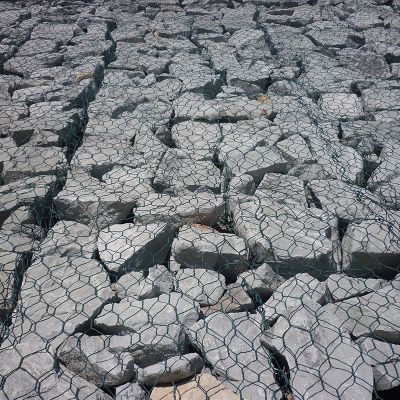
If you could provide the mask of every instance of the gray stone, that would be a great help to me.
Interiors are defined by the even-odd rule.
[[[352,297],[359,296],[372,292],[381,288],[386,285],[386,281],[379,279],[365,279],[350,277],[344,274],[333,274],[325,281],[326,287],[334,302],[339,301],[345,300]]]
[[[300,305],[305,301],[310,301],[314,303],[323,303],[325,299],[325,294],[326,290],[325,285],[304,272],[303,274],[298,274],[284,282],[273,292],[271,297],[260,307],[259,311],[267,321],[273,322],[272,321],[281,315],[285,315],[287,308]]]
[[[320,102],[321,108],[326,117],[330,119],[337,120],[341,119],[348,120],[360,118],[364,115],[361,101],[356,94],[342,93],[324,93],[321,97]]]
[[[175,277],[165,266],[161,265],[156,265],[156,266],[149,268],[149,272],[146,278],[140,282],[140,286],[138,292],[138,298],[141,299],[156,297],[160,296],[162,294],[168,294],[174,289],[175,283]]]
[[[184,226],[180,229],[177,238],[172,242],[171,260],[185,268],[201,268],[212,269],[224,275],[229,279],[235,279],[237,275],[247,269],[248,258],[248,254],[245,243],[242,239],[233,234],[224,234],[204,225],[193,224]]]
[[[241,284],[248,293],[253,296],[259,296],[262,301],[266,301],[273,293],[277,289],[284,283],[285,279],[275,272],[268,264],[265,263],[260,266],[254,269],[244,272],[239,275],[237,280],[237,284]]]
[[[119,274],[123,274],[132,270],[145,270],[155,265],[166,261],[174,235],[173,231],[167,224],[156,224],[138,225],[130,223],[128,224],[122,224],[112,225],[100,231],[97,244],[100,257],[110,271]]]
[[[399,286],[398,281],[374,292],[358,297],[354,297],[340,302],[328,304],[324,307],[338,318],[341,325],[349,331],[355,338],[364,337],[371,337],[382,341],[386,341],[391,343],[400,344],[400,318],[398,302],[399,302]]]
[[[55,147],[44,148],[23,146],[19,148],[13,154],[10,160],[4,162],[3,171],[3,178],[8,183],[23,178],[41,175],[45,175],[49,174],[54,175],[63,175],[66,170],[66,159],[62,149]]]
[[[377,215],[376,219],[363,221],[349,225],[342,241],[343,257],[343,270],[347,273],[359,277],[390,277],[399,272],[400,252],[400,246],[398,239],[397,227],[399,222],[398,216],[394,216],[384,214]]]
[[[290,160],[293,165],[302,164],[311,164],[314,162],[314,158],[305,140],[299,135],[293,135],[286,139],[277,143],[277,147],[282,153],[286,159]]]
[[[112,334],[128,332],[132,333],[137,332],[139,333],[148,329],[155,332],[158,335],[162,335],[162,331],[169,335],[169,323],[171,328],[183,326],[189,328],[197,321],[200,310],[199,304],[183,294],[173,292],[169,294],[163,294],[156,298],[146,299],[141,301],[128,298],[117,304],[106,304],[95,322],[95,326],[101,329],[105,332]]]
[[[145,160],[140,154],[136,154],[130,144],[127,140],[121,140],[113,138],[94,138],[90,136],[76,151],[71,161],[71,166],[76,169],[81,168],[88,172],[92,176],[100,178],[104,174],[110,171],[116,166],[126,166],[134,168],[139,167],[145,164]]]
[[[362,92],[362,98],[364,103],[365,111],[368,112],[374,112],[382,110],[400,110],[400,89],[382,89],[370,88],[372,89],[367,89]]]
[[[137,298],[138,296],[141,282],[144,280],[144,276],[143,271],[133,271],[122,275],[114,285],[117,296],[121,299],[128,297]]]
[[[239,204],[236,208],[233,215],[235,229],[239,236],[245,239],[252,253],[258,262],[266,261],[275,268],[278,273],[285,277],[290,277],[297,273],[306,272],[318,277],[336,272],[337,249],[338,243],[337,219],[331,214],[318,209],[307,208],[293,204],[284,204],[265,198]]]
[[[173,141],[178,148],[190,153],[193,158],[204,160],[212,160],[213,158],[218,144],[221,139],[221,132],[218,124],[210,124],[202,122],[192,121],[185,121],[174,125],[171,129],[171,135]]]
[[[269,353],[263,350],[260,340],[262,332],[262,320],[260,314],[236,313],[229,313],[217,312],[193,325],[190,331],[191,341],[198,348],[213,367],[214,371],[223,379],[227,379],[229,384],[244,397],[250,397],[255,400],[274,398],[273,392],[278,389],[274,379]]]
[[[377,391],[385,391],[400,386],[399,372],[400,368],[399,356],[400,350],[400,345],[395,345],[370,338],[359,338],[356,342],[360,347],[362,352],[368,356],[371,360],[371,364],[373,372],[375,386]]]
[[[227,285],[227,289],[226,291],[216,304],[208,306],[203,306],[201,310],[204,315],[207,316],[220,311],[226,313],[240,312],[247,311],[254,311],[254,305],[251,299],[240,283],[235,283],[233,284]]]
[[[85,171],[79,170],[73,170],[68,176],[66,184],[62,190],[55,196],[54,200],[59,218],[65,220],[70,220],[82,223],[89,226],[94,226],[100,229],[107,225],[120,222],[128,215],[133,206],[133,201],[125,200],[123,195],[116,193],[105,184],[89,175]]]
[[[225,282],[225,278],[220,274],[214,271],[205,269],[198,268],[194,269],[190,268],[180,270],[176,275],[176,291],[180,292],[196,301],[202,306],[207,306],[216,304],[220,299],[226,289]]]
[[[133,356],[128,353],[116,355],[110,352],[105,346],[105,338],[101,336],[88,336],[80,334],[75,334],[64,341],[57,351],[57,357],[69,370],[97,386],[111,387],[115,386],[119,386],[134,379],[136,374]]]
[[[146,400],[147,396],[147,393],[139,384],[135,383],[127,383],[127,384],[120,386],[116,388],[116,400]]]
[[[375,190],[375,194],[379,196],[383,201],[387,208],[396,210],[400,210],[400,176],[396,177],[388,182],[382,184]]]
[[[220,188],[221,181],[220,172],[216,166],[209,160],[199,160],[182,150],[170,149],[163,157],[158,167],[153,184],[163,189],[166,189],[172,186],[182,185],[192,191],[202,187],[206,187],[213,191],[218,192]]]
[[[282,204],[293,204],[299,206],[306,207],[308,206],[303,183],[302,181],[292,176],[272,173],[265,174],[263,179],[258,186],[254,194],[257,199],[272,199],[274,202]]]
[[[33,331],[56,347],[70,334],[74,333],[77,329],[87,326],[89,320],[97,314],[105,303],[111,300],[113,296],[108,275],[98,261],[82,258],[68,258],[56,256],[47,256],[34,262],[25,273],[18,303],[18,312],[15,316],[13,328],[13,335],[22,337]]]
[[[340,219],[348,223],[357,222],[367,219],[375,218],[376,215],[386,210],[381,206],[379,197],[367,190],[358,186],[345,183],[339,180],[326,179],[328,180],[313,180],[307,184],[306,188],[308,192],[310,201],[316,204],[324,210],[335,215]]]
[[[73,221],[58,221],[49,231],[45,239],[41,244],[35,255],[37,257],[42,257],[50,255],[57,255],[63,257],[78,257],[91,259],[95,250],[97,249],[96,242],[96,235],[94,231],[87,226]]]
[[[151,386],[170,383],[179,382],[188,378],[198,373],[200,373],[204,365],[202,358],[196,353],[192,353],[173,357],[164,361],[147,367],[138,371],[138,381],[148,386]]]
[[[116,166],[110,171],[106,173],[102,176],[102,181],[106,184],[109,189],[122,196],[127,200],[132,201],[132,203],[136,203],[141,199],[146,199],[149,194],[156,194],[151,184],[151,181],[154,175],[152,171],[148,169],[148,165],[137,168],[132,168],[125,166]]]
[[[46,204],[49,203],[51,198],[54,193],[57,179],[54,175],[42,175],[29,178],[24,178],[14,182],[0,186],[0,224],[2,224],[11,214],[14,210],[23,206],[27,206],[32,207],[34,213],[39,216],[43,214],[43,209],[46,209]],[[42,213],[39,212],[38,208],[42,208]]]
[[[173,196],[166,194],[151,194],[144,200],[140,201],[134,213],[134,219],[135,223],[143,224],[156,223],[167,223],[174,227],[179,227],[185,224],[201,224],[215,226],[217,222],[223,218],[224,212],[224,201],[223,196],[217,195],[209,191],[198,191],[194,193],[188,193],[178,196]]]
[[[358,346],[352,342],[349,333],[340,326],[340,321],[334,316],[324,309],[320,309],[314,302],[302,300],[304,304],[298,304],[290,307],[278,319],[271,329],[267,330],[261,341],[268,348],[282,355],[288,364],[290,376],[290,387],[295,398],[311,398],[317,396],[326,399],[370,399],[373,391],[373,379],[371,367],[363,357]]]
[[[84,398],[90,400],[111,400],[112,398],[103,392],[101,389],[70,372],[61,365],[59,371],[54,370],[55,356],[55,352],[52,347],[38,335],[31,333],[31,336],[17,342],[4,342],[0,350],[2,357],[0,363],[0,374],[6,378],[2,390],[2,394],[7,398],[41,398],[46,400],[50,400],[56,398],[62,400],[71,400],[79,398]]]

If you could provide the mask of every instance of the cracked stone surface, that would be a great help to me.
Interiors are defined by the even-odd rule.
[[[0,399],[121,400],[203,400],[397,399],[400,388],[400,227],[400,2],[380,0],[14,0],[0,3]]]

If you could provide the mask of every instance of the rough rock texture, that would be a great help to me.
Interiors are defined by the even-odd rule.
[[[0,399],[89,400],[199,399],[292,400],[385,398],[387,390],[399,391],[400,153],[400,0],[9,0],[0,4]]]

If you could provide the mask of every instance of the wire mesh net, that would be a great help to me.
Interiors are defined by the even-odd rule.
[[[396,0],[51,0],[1,1],[0,7],[0,399],[191,400],[399,399],[400,390],[400,2]]]

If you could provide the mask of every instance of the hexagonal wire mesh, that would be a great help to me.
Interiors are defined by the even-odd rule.
[[[398,399],[400,380],[400,240],[400,166],[399,1],[267,0],[30,0],[0,3],[0,149],[0,399],[154,399],[251,399]]]

